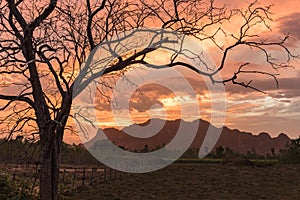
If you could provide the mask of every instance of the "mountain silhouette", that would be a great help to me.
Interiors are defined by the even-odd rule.
[[[131,151],[136,150],[141,150],[145,148],[145,146],[150,149],[156,149],[169,143],[175,136],[179,127],[181,126],[188,127],[194,127],[199,123],[196,135],[193,142],[190,147],[191,148],[199,149],[202,144],[210,123],[201,119],[189,122],[179,119],[171,121],[167,121],[159,119],[152,119],[140,124],[133,124],[120,130],[113,128],[107,128],[103,130],[107,138],[116,145]],[[268,133],[263,132],[257,135],[247,132],[243,132],[236,129],[230,129],[227,127],[223,127],[221,134],[214,148],[221,146],[225,148],[227,147],[242,154],[255,150],[257,154],[263,155],[270,154],[272,147],[277,154],[281,148],[282,150],[291,139],[286,134],[282,133],[277,137],[272,138]],[[92,140],[84,144],[87,148],[91,147],[95,142],[99,140],[99,132]],[[211,126],[211,132],[219,131],[219,127]],[[190,131],[188,128],[185,128],[187,137]],[[133,136],[127,133],[134,134]]]

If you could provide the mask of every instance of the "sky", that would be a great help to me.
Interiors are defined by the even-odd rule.
[[[253,80],[254,86],[264,91],[265,94],[246,88],[228,83],[224,87],[226,106],[225,110],[220,107],[223,97],[219,97],[219,91],[215,92],[217,96],[212,104],[212,95],[208,90],[206,79],[189,70],[178,67],[171,70],[163,70],[137,69],[129,70],[125,78],[117,80],[122,87],[115,86],[115,93],[106,90],[107,98],[100,98],[95,101],[97,112],[97,125],[102,128],[113,127],[120,128],[135,123],[140,123],[152,118],[159,118],[171,120],[181,118],[187,121],[195,120],[200,118],[211,122],[214,113],[225,115],[224,122],[218,119],[212,123],[218,126],[223,125],[233,129],[237,129],[258,134],[262,132],[268,132],[273,138],[284,132],[292,138],[300,137],[300,128],[298,124],[300,117],[300,70],[299,61],[292,62],[294,68],[286,68],[276,71],[270,68],[264,61],[264,57],[260,54],[256,54],[244,48],[239,49],[231,52],[227,62],[228,66],[238,66],[245,62],[250,62],[254,67],[278,74],[279,88],[277,88],[273,79],[265,76],[253,75],[243,78]],[[283,1],[275,0],[260,1],[262,5],[274,4],[271,11],[273,12],[271,25],[272,33],[265,30],[255,30],[264,37],[276,37],[283,34],[289,34],[294,38],[287,44],[296,54],[300,52],[300,12],[298,12],[300,1],[290,0]],[[221,52],[209,43],[199,44],[216,64],[220,61]],[[240,8],[247,5],[248,1],[217,1],[226,4],[231,8]],[[233,18],[227,28],[234,32],[236,25],[240,23],[239,18]],[[229,68],[220,74],[223,79],[231,75],[234,68]],[[73,135],[67,137],[67,141],[79,141],[77,136]],[[272,52],[280,58],[284,57],[276,49]],[[161,53],[157,53],[152,59],[161,59]],[[211,107],[214,102],[216,108]],[[136,83],[140,84],[137,88]]]

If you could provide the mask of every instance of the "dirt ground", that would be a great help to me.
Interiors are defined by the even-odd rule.
[[[251,199],[255,200],[260,199],[280,200],[289,199],[300,199],[300,165],[279,165],[262,167],[252,166],[244,166],[217,164],[198,164],[174,164],[158,171],[144,174],[127,174],[120,179],[106,183],[94,185],[87,188],[78,190],[66,199],[84,200],[89,199],[118,200],[142,200],[153,199],[157,200],[172,199],[235,199],[243,200]]]

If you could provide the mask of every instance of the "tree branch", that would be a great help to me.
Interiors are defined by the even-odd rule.
[[[33,109],[34,107],[34,102],[29,98],[24,96],[29,94],[30,93],[26,93],[28,94],[23,94],[18,96],[8,95],[6,95],[0,94],[0,99],[10,101],[6,104],[7,105],[0,109],[2,110],[6,109],[12,102],[16,101],[20,101],[28,103],[31,107],[32,106]]]

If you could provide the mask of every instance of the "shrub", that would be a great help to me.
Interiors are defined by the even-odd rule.
[[[300,136],[298,139],[292,140],[291,139],[291,143],[288,144],[285,149],[281,150],[280,153],[281,154],[279,158],[279,162],[281,163],[292,164],[300,163]]]
[[[20,200],[29,200],[36,199],[36,197],[30,194],[30,189],[26,183],[24,182],[22,182],[18,184],[12,182],[7,174],[0,174],[0,199]]]

